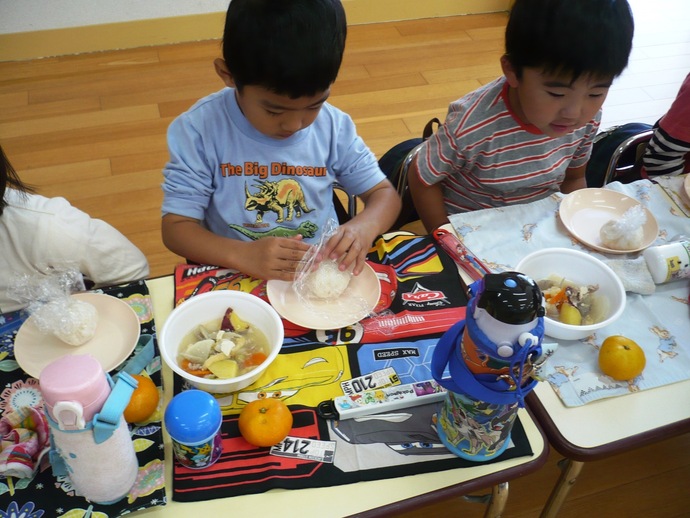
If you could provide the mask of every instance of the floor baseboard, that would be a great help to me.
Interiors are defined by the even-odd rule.
[[[29,32],[0,34],[0,61],[15,61],[110,50],[115,50],[202,40],[219,39],[223,29],[225,13],[207,13],[195,15],[143,20]],[[423,2],[416,0],[343,0],[349,24],[353,25],[415,19],[504,11],[508,10],[510,0],[427,0]]]

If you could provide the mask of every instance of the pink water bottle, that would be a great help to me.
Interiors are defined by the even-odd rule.
[[[44,368],[40,375],[40,386],[47,412],[62,430],[71,430],[84,429],[87,422],[91,421],[96,413],[100,411],[111,392],[111,388],[106,376],[100,364],[96,358],[90,355],[69,355],[56,360]]]
[[[68,355],[53,361],[41,371],[39,382],[45,405],[46,417],[50,428],[51,440],[50,462],[55,476],[68,476],[77,493],[95,503],[106,504],[114,503],[128,494],[136,479],[138,472],[138,462],[127,424],[122,415],[138,382],[127,373],[118,374],[116,383],[104,371],[97,359],[89,355]]]

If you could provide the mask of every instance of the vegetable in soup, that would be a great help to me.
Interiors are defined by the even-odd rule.
[[[544,295],[546,314],[549,318],[571,325],[589,325],[598,323],[608,318],[610,311],[610,302],[606,296],[598,293],[599,285],[581,285],[556,275],[552,275],[545,279],[538,281],[538,285]]]
[[[195,328],[182,339],[177,360],[180,367],[187,372],[196,376],[209,379],[225,379],[237,377],[247,373],[259,366],[268,357],[270,350],[267,338],[263,332],[237,315],[233,308],[228,308],[222,319],[213,320],[199,325]]]

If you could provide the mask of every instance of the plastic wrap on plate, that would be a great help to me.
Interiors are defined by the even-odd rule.
[[[305,255],[299,267],[292,287],[302,305],[325,319],[331,314],[333,305],[342,306],[344,311],[350,312],[354,309],[363,308],[368,308],[368,303],[363,297],[355,296],[348,292],[348,287],[353,277],[352,268],[345,270],[340,270],[340,261],[324,258],[323,250],[327,242],[338,231],[338,224],[333,220],[329,220],[326,225],[318,244],[313,245]],[[319,309],[329,304],[330,308],[328,312]]]
[[[24,274],[17,277],[9,289],[9,295],[25,305],[36,328],[44,334],[52,334],[64,342],[74,346],[79,346],[89,341],[94,336],[98,322],[98,312],[92,304],[70,297],[72,293],[84,291],[85,288],[82,275],[75,267],[47,269],[48,273]]]
[[[620,218],[610,220],[601,227],[600,232],[601,243],[614,250],[631,250],[639,248],[644,243],[644,231],[643,227],[647,218],[642,205],[635,205],[624,212]]]

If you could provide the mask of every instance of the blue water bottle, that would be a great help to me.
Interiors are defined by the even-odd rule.
[[[451,452],[467,460],[486,461],[499,455],[508,447],[510,435],[519,407],[524,406],[524,396],[536,386],[537,380],[533,377],[535,366],[542,356],[543,322],[544,311],[541,292],[537,285],[531,278],[515,271],[488,275],[470,285],[471,297],[468,303],[466,319],[455,324],[439,340],[432,358],[432,373],[436,381],[448,391],[437,417],[436,427],[440,439]],[[447,366],[450,378],[442,377]]]
[[[190,389],[182,392],[174,396],[166,408],[164,419],[166,428],[171,438],[174,456],[180,464],[191,469],[203,469],[215,463],[222,453],[222,440],[220,432],[222,417],[220,406],[216,400],[211,394],[195,389]]]

